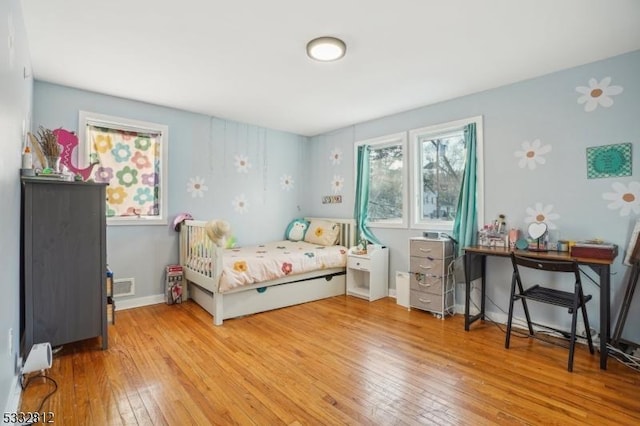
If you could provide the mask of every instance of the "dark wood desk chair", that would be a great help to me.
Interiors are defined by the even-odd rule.
[[[572,316],[571,332],[569,346],[568,372],[573,371],[573,361],[576,336],[576,329],[578,310],[581,310],[586,332],[590,353],[594,354],[594,349],[585,304],[591,299],[591,295],[585,296],[583,292],[580,274],[577,262],[573,261],[553,261],[522,257],[511,253],[513,271],[507,328],[505,344],[505,348],[509,348],[513,314],[513,305],[516,300],[522,301],[530,336],[534,335],[532,324],[527,304],[527,300],[554,305],[567,308]],[[537,284],[524,288],[519,268],[526,268],[545,271],[574,274],[575,278],[574,290],[569,292],[547,287]]]

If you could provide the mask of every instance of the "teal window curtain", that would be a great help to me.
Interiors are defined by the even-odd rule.
[[[370,173],[370,163],[369,159],[370,147],[367,145],[360,145],[357,151],[357,169],[356,180],[355,201],[354,216],[357,225],[356,242],[360,242],[363,238],[375,244],[381,244],[378,239],[374,236],[366,225],[368,213]]]
[[[476,135],[476,123],[471,123],[464,127],[464,135],[466,147],[466,154],[465,169],[459,196],[457,210],[453,228],[453,237],[458,243],[457,256],[462,254],[464,247],[476,244],[478,227],[477,224],[477,205],[476,201],[477,185],[477,178],[476,174],[477,162],[476,152],[477,148]]]

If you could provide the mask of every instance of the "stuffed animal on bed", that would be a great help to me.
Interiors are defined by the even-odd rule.
[[[285,239],[292,241],[299,241],[303,240],[306,232],[309,226],[309,222],[303,219],[294,219],[288,226],[285,232]]]
[[[220,247],[229,248],[228,243],[236,241],[230,234],[231,230],[229,223],[223,220],[211,220],[205,224],[205,230],[210,240],[215,244]]]

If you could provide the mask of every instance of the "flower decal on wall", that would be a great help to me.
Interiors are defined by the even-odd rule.
[[[248,162],[248,157],[244,155],[239,154],[234,157],[234,166],[236,167],[236,171],[239,173],[248,173],[249,169],[252,167],[249,161]]]
[[[610,97],[620,94],[624,89],[620,86],[610,85],[611,81],[611,77],[605,77],[599,83],[595,78],[591,78],[588,83],[589,87],[583,86],[578,86],[575,90],[583,95],[577,99],[577,104],[585,104],[584,109],[587,113],[595,110],[598,106],[609,107],[613,105],[613,99]]]
[[[525,141],[521,144],[522,150],[514,151],[514,156],[520,159],[518,162],[519,167],[522,168],[528,167],[530,171],[536,169],[538,164],[545,164],[546,162],[544,155],[550,152],[552,148],[551,145],[542,145],[539,139],[535,139],[533,142]]]
[[[205,193],[209,188],[205,185],[205,180],[197,176],[193,178],[190,178],[187,184],[187,192],[191,193],[191,196],[194,198],[198,197],[203,198]]]
[[[342,159],[342,152],[339,148],[335,147],[331,152],[330,158],[333,165],[338,165],[341,163]]]
[[[338,175],[334,175],[331,184],[333,192],[333,193],[337,194],[341,192],[343,188],[344,184],[344,178]]]
[[[525,210],[528,216],[525,219],[525,223],[531,223],[536,222],[541,223],[545,223],[550,230],[557,229],[556,225],[552,221],[560,218],[559,214],[552,212],[553,208],[553,205],[549,205],[545,206],[541,203],[537,202],[534,207],[529,207]]]
[[[602,198],[612,202],[606,206],[612,210],[620,210],[620,216],[628,216],[632,210],[636,214],[640,214],[640,182],[634,181],[627,186],[619,182],[615,182],[611,185],[614,192],[604,193],[602,194]]]
[[[241,195],[236,196],[232,202],[235,211],[241,214],[244,214],[248,212],[248,208],[249,204],[244,194],[239,194]]]
[[[282,175],[280,178],[280,184],[282,189],[288,191],[292,189],[294,185],[294,181],[290,175]]]

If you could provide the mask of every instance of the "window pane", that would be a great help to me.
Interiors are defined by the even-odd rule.
[[[421,179],[422,184],[421,199],[421,211],[420,220],[434,222],[447,222],[455,219],[459,193],[465,166],[465,157],[466,151],[463,130],[457,132],[420,139],[419,143]]]
[[[403,172],[404,162],[403,145],[398,144],[379,148],[371,148],[369,157],[370,161],[370,181],[369,194],[368,217],[369,222],[386,223],[401,223],[403,216]]]

